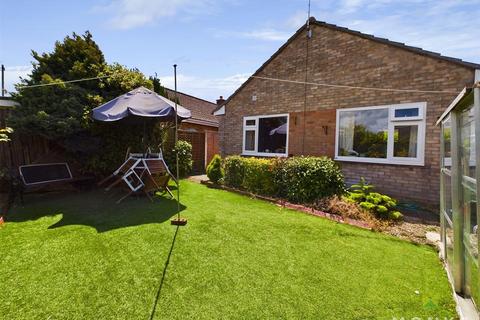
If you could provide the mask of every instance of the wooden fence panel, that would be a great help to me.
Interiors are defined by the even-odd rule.
[[[0,143],[0,168],[4,168],[15,169],[21,165],[34,163],[46,155],[50,152],[50,143],[45,139],[41,137],[35,136],[20,135],[15,133],[13,133],[9,142],[5,143]],[[11,111],[10,109],[0,109],[0,127],[4,127],[6,124],[6,119]]]

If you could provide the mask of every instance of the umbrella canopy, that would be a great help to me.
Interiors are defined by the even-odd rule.
[[[175,119],[175,103],[144,87],[139,87],[108,102],[92,110],[92,116],[95,120],[108,122],[121,120],[132,115],[135,116],[147,118],[155,118],[161,121],[170,121]],[[177,104],[177,116],[180,121],[191,117],[191,111]]]

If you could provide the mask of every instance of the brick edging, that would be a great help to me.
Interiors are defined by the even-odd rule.
[[[309,207],[303,205],[291,203],[281,199],[275,198],[259,195],[253,193],[223,185],[215,184],[211,182],[203,179],[200,183],[207,186],[211,188],[220,189],[255,198],[267,201],[275,204],[280,207],[291,209],[311,215],[327,219],[339,223],[346,224],[368,230],[373,230],[372,225],[366,222],[359,220],[348,218],[344,218],[338,215],[329,213]]]

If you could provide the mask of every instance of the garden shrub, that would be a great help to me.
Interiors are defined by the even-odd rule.
[[[222,166],[222,160],[221,158],[217,153],[212,159],[208,165],[206,170],[208,178],[213,182],[215,183],[219,183],[219,181],[223,179],[224,175],[224,172]]]
[[[274,164],[272,160],[268,159],[250,158],[245,158],[244,161],[244,175],[242,185],[242,187],[248,191],[261,195],[274,195],[276,190],[276,186],[273,182],[274,172]]]
[[[226,158],[224,162],[225,172],[225,176],[224,181],[227,186],[244,189],[257,194],[280,197],[292,202],[310,204],[321,198],[337,194],[341,194],[345,192],[343,176],[339,168],[334,161],[325,157],[294,157],[287,159],[271,159],[245,158],[238,156],[231,156]]]
[[[403,218],[402,214],[398,211],[395,210],[397,204],[396,200],[386,195],[381,194],[377,192],[372,192],[373,186],[367,183],[362,176],[358,184],[352,185],[351,190],[347,195],[347,198],[351,201],[359,204],[361,208],[365,209],[372,213],[378,218],[382,219],[399,220]]]
[[[192,157],[192,146],[189,142],[182,140],[178,140],[174,148],[169,151],[165,152],[164,156],[168,166],[171,172],[176,176],[176,153],[178,153],[179,165],[179,173],[180,177],[184,177],[191,173],[192,169],[193,162]]]
[[[305,157],[293,157],[283,161],[279,166],[279,171],[276,176],[279,196],[285,198],[289,201],[297,203],[303,203],[307,204],[312,203],[319,199],[337,194],[340,195],[345,192],[344,178],[339,167],[333,160],[326,157]]]
[[[240,156],[229,156],[224,159],[224,181],[225,185],[235,188],[241,188],[243,182],[245,171],[245,165],[244,158]]]

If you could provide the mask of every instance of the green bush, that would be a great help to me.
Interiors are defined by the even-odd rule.
[[[244,175],[242,185],[243,188],[253,193],[270,196],[275,194],[276,188],[273,182],[274,172],[274,166],[272,161],[268,159],[251,158],[247,158],[243,160],[244,162]]]
[[[243,182],[245,171],[245,165],[244,158],[240,156],[230,156],[224,159],[224,172],[225,176],[224,179],[224,183],[228,186],[235,188],[241,188]]]
[[[207,175],[211,182],[218,183],[223,179],[224,175],[224,171],[222,167],[222,160],[221,158],[217,153],[212,159],[208,165],[206,171],[207,171]]]
[[[178,153],[179,167],[179,173],[180,177],[184,177],[191,173],[192,169],[193,162],[192,157],[192,146],[188,141],[178,140],[174,148],[169,151],[165,152],[165,159],[170,170],[176,176],[176,153]]]
[[[333,160],[327,158],[311,157],[294,157],[287,159],[273,159],[243,158],[239,156],[231,156],[226,158],[224,162],[225,172],[225,184],[232,187],[241,188],[257,194],[280,197],[296,203],[312,203],[321,198],[337,194],[341,194],[345,192],[343,176],[339,168]]]
[[[279,193],[279,196],[296,203],[312,203],[319,199],[337,194],[338,195],[345,193],[344,179],[339,167],[334,161],[326,157],[292,157],[282,162],[279,166],[279,171],[276,176]]]
[[[395,220],[401,220],[403,217],[401,213],[395,210],[397,203],[394,199],[386,195],[381,194],[376,192],[372,192],[374,187],[366,182],[362,176],[359,183],[352,186],[350,191],[348,192],[347,197],[349,200],[354,202],[359,203],[360,207],[374,214],[377,218]]]

